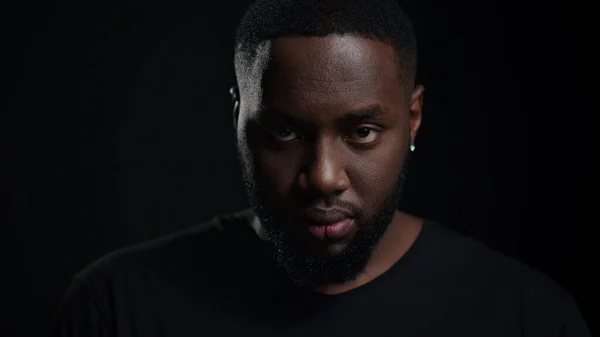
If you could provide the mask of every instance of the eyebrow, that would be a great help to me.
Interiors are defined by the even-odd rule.
[[[355,111],[349,111],[342,116],[337,120],[344,122],[356,122],[366,120],[379,119],[384,117],[386,110],[381,105],[377,104],[372,105],[368,106]]]
[[[383,118],[386,114],[387,110],[379,104],[373,104],[353,111],[349,111],[336,119],[336,123],[354,123],[363,121]],[[278,109],[268,108],[263,110],[259,111],[260,119],[267,118],[281,119],[295,124],[306,125],[311,124],[311,123],[303,119]]]

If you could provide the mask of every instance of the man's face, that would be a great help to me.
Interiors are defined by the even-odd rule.
[[[326,37],[293,37],[279,38],[270,42],[268,53],[271,57],[266,66],[249,75],[245,85],[241,86],[238,122],[238,150],[250,200],[275,249],[276,259],[297,283],[312,286],[350,281],[363,270],[374,248],[394,216],[400,194],[408,148],[420,121],[420,96],[414,100],[412,87],[400,80],[395,53],[391,46],[374,40],[353,36],[330,35]]]

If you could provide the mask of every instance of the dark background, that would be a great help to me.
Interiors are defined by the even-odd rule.
[[[235,143],[228,89],[234,82],[232,60],[234,29],[249,1],[185,2],[101,1],[60,1],[19,4],[17,9],[1,11],[6,40],[2,49],[3,78],[7,83],[2,104],[4,190],[7,196],[8,215],[2,225],[1,336],[42,336],[50,316],[74,273],[107,252],[202,222],[219,213],[230,212],[247,206],[235,160]],[[403,208],[474,237],[548,274],[574,295],[592,330],[598,328],[591,310],[595,302],[596,264],[591,257],[594,240],[592,212],[589,163],[597,151],[590,145],[585,98],[578,86],[583,53],[578,48],[583,42],[582,12],[570,4],[532,1],[422,0],[405,2],[405,8],[416,25],[420,49],[419,82],[426,86],[423,124],[417,140]]]

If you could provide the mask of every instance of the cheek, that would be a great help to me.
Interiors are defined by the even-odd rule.
[[[284,200],[290,194],[294,184],[297,173],[297,164],[299,156],[270,151],[262,149],[255,152],[256,164],[256,172],[263,185],[263,192],[269,198],[279,201]]]
[[[266,135],[259,126],[249,123],[246,129],[247,144],[250,154],[252,167],[255,174],[255,178],[261,186],[261,192],[264,197],[278,201],[284,200],[289,195],[295,181],[302,154],[300,151],[292,151],[288,150],[284,151],[274,149],[268,145],[268,140]]]
[[[405,155],[400,149],[396,147],[397,148],[383,149],[372,153],[367,156],[363,156],[354,160],[355,165],[348,172],[352,183],[352,187],[366,209],[372,211],[385,201],[394,188],[403,164]]]

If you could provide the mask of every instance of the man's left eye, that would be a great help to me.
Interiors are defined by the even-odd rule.
[[[380,133],[376,130],[372,128],[368,127],[360,127],[353,131],[352,136],[348,138],[354,142],[361,143],[366,144],[364,143],[369,143],[374,141],[378,138],[379,134]]]

